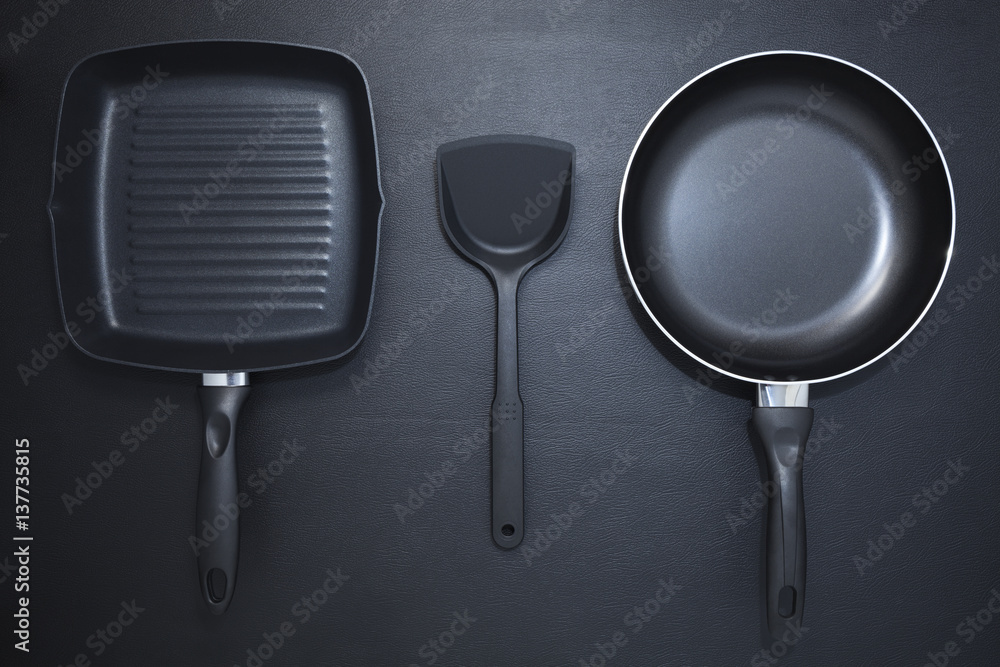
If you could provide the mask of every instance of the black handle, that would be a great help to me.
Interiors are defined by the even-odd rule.
[[[766,538],[766,589],[767,621],[770,634],[777,639],[791,627],[800,627],[803,612],[806,575],[806,545],[804,503],[802,487],[802,463],[806,445],[813,420],[813,409],[806,407],[765,407],[753,409],[751,421],[762,442],[768,471],[769,501]]]
[[[517,280],[512,279],[497,279],[498,308],[496,392],[491,412],[492,430],[492,534],[497,546],[510,549],[517,546],[523,538],[523,430],[522,405],[518,388],[517,307]]]
[[[196,535],[204,542],[198,554],[198,566],[201,592],[212,613],[221,614],[228,608],[234,590],[239,553],[238,490],[235,439],[238,414],[249,393],[249,386],[204,386],[199,388],[205,432],[200,471],[197,507]]]

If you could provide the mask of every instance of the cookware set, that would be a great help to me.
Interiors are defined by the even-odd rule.
[[[239,497],[235,453],[236,418],[249,390],[248,373],[333,360],[357,347],[367,328],[373,299],[383,198],[368,84],[355,62],[336,51],[266,42],[205,41],[161,44],[95,54],[73,68],[64,91],[56,145],[64,148],[92,136],[90,156],[68,171],[56,164],[50,204],[61,310],[103,291],[113,269],[132,278],[87,328],[66,328],[78,349],[100,360],[201,375],[204,434],[194,538],[202,596],[215,614],[227,610],[235,588],[239,542],[238,519],[218,516]],[[954,241],[955,211],[951,180],[936,139],[916,110],[889,84],[857,66],[826,55],[786,51],[748,55],[707,70],[672,95],[642,130],[625,170],[619,201],[618,238],[626,274],[645,312],[671,342],[703,365],[758,387],[751,418],[774,488],[766,521],[766,622],[773,635],[801,622],[805,595],[805,529],[801,464],[813,417],[808,385],[843,377],[880,359],[908,335],[928,310],[944,280]],[[443,232],[460,254],[488,274],[497,294],[496,391],[492,409],[492,537],[500,548],[515,548],[524,537],[523,410],[518,388],[517,291],[524,273],[553,253],[566,236],[573,210],[575,150],[565,142],[519,135],[496,135],[450,142],[437,151],[438,198]],[[930,151],[936,156],[917,182],[900,182],[899,166]],[[872,212],[873,223],[859,239],[843,233],[859,208]],[[136,84],[154,63],[160,76],[136,98]],[[651,251],[662,259],[653,270],[646,264]]]

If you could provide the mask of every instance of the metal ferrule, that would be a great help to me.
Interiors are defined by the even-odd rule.
[[[249,385],[249,380],[247,372],[236,372],[234,373],[229,372],[225,373],[203,373],[203,386],[209,387],[222,386],[231,386],[236,387]]]
[[[798,384],[787,384],[781,385],[757,384],[757,407],[808,407],[808,384],[803,382]]]

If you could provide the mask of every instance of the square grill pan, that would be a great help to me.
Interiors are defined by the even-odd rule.
[[[183,42],[119,50],[92,56],[75,67],[66,85],[59,126],[51,208],[62,310],[74,343],[90,356],[140,366],[195,372],[265,370],[333,359],[352,349],[362,337],[368,321],[375,275],[379,221],[382,206],[372,114],[364,75],[348,57],[319,49],[258,42]],[[95,298],[99,308],[83,305]]]

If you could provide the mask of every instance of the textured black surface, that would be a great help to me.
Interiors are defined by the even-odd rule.
[[[709,377],[664,343],[624,291],[614,231],[617,195],[629,152],[644,123],[671,93],[697,72],[737,55],[781,47],[826,52],[858,63],[898,87],[941,135],[955,182],[959,233],[951,272],[929,322],[895,354],[859,375],[813,391],[813,447],[804,468],[810,562],[804,638],[778,665],[921,666],[953,640],[961,652],[950,664],[991,667],[1000,655],[1000,623],[956,629],[998,590],[998,322],[997,130],[998,9],[983,2],[920,3],[885,38],[878,21],[893,21],[893,3],[656,3],[557,2],[402,4],[245,1],[219,17],[209,1],[195,3],[133,2],[69,3],[16,53],[0,43],[1,234],[0,271],[4,281],[3,488],[10,503],[14,438],[31,438],[33,664],[69,664],[79,652],[101,665],[246,665],[248,650],[287,621],[295,631],[265,665],[424,665],[420,647],[452,626],[462,633],[435,665],[577,665],[622,631],[627,641],[607,664],[694,667],[762,664],[761,560],[763,517],[751,508],[761,475],[747,432],[751,387]],[[195,383],[182,375],[117,367],[64,348],[25,387],[16,370],[61,331],[46,206],[60,86],[73,63],[98,50],[162,40],[213,37],[274,39],[344,49],[357,59],[371,83],[386,202],[372,326],[358,351],[340,362],[256,376],[239,434],[240,482],[255,490],[243,515],[239,584],[228,614],[212,617],[192,585],[197,565],[187,541],[194,513],[200,422]],[[432,152],[445,141],[489,133],[528,133],[568,141],[578,149],[574,220],[560,250],[525,277],[520,294],[521,391],[525,408],[526,545],[537,544],[536,528],[560,536],[531,558],[497,549],[489,536],[488,414],[493,388],[494,295],[483,273],[453,252],[440,228]],[[117,448],[124,461],[70,516],[59,498]],[[853,560],[909,510],[916,521],[861,577]],[[133,601],[144,610],[98,658],[86,642]],[[3,654],[12,656],[13,579],[0,572]],[[328,580],[335,593],[302,625],[292,606]],[[395,511],[430,475],[439,488],[401,523]],[[0,24],[5,34],[39,8],[32,2],[5,3]],[[166,397],[179,406],[147,436],[140,427]],[[630,612],[658,594],[669,601],[646,623]],[[258,471],[281,457],[289,463],[268,483]],[[120,439],[135,425],[145,438],[133,452]],[[2,510],[7,563],[13,506]],[[574,510],[569,528],[554,521]]]

